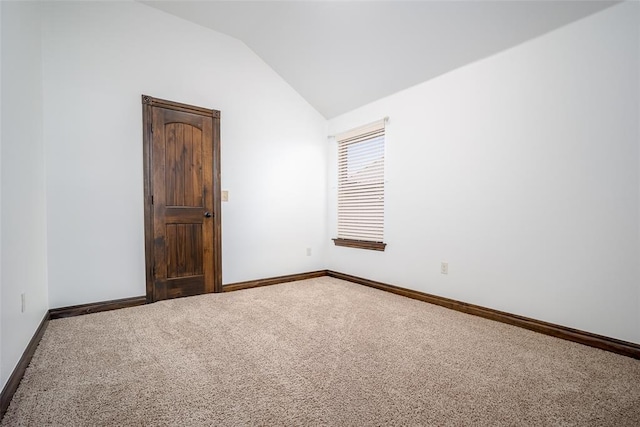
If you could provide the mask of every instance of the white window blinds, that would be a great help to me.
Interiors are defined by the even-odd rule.
[[[335,136],[338,143],[338,239],[358,240],[372,242],[383,242],[384,210],[384,172],[385,138],[385,120],[380,121]]]

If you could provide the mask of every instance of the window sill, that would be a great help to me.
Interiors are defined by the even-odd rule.
[[[381,242],[377,242],[358,240],[345,239],[337,238],[333,239],[335,245],[338,246],[349,247],[363,249],[381,251],[385,251],[386,243]]]

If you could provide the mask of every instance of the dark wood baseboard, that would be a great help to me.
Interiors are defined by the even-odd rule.
[[[49,310],[50,318],[53,319],[63,318],[100,312],[143,305],[147,303],[145,296],[138,296],[140,297],[135,297],[106,301],[79,305],[57,308]]]
[[[26,348],[23,354],[4,387],[0,395],[0,420],[2,420],[17,389],[31,360],[40,341],[46,330],[50,317],[48,311],[45,315]]]
[[[382,290],[407,297],[441,306],[458,311],[505,323],[548,335],[631,357],[640,360],[640,345],[634,343],[616,339],[542,321],[455,300],[408,289],[371,280],[329,270],[326,275]]]
[[[333,277],[426,302],[469,314],[527,329],[537,332],[630,357],[640,360],[640,345],[633,343],[555,324],[476,305],[380,282],[329,270],[322,270],[313,272],[290,275],[223,285],[223,291],[227,292],[307,279],[325,276]]]
[[[264,279],[233,283],[222,286],[224,292],[229,292],[239,290],[271,285],[295,281],[303,280],[320,277],[327,276],[329,272],[326,270],[321,270],[319,271],[295,274],[275,277]]]
[[[0,396],[0,421],[2,420],[31,360],[40,341],[51,319],[55,319],[75,316],[141,305],[146,304],[146,297],[142,296],[80,305],[52,309],[48,310],[25,350],[22,356],[8,380]]]
[[[333,277],[452,309],[458,311],[505,323],[563,339],[638,359],[640,359],[640,345],[633,343],[533,319],[451,299],[404,288],[330,270],[322,270],[313,272],[303,273],[235,283],[223,286],[223,291],[227,292],[327,276]],[[44,317],[3,389],[0,398],[0,421],[3,418],[39,343],[47,327],[49,320],[142,305],[147,303],[145,296],[136,297],[51,309]]]

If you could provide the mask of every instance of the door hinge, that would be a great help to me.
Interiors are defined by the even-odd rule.
[[[152,276],[155,277],[156,273],[156,268],[155,263],[152,268]]]
[[[150,132],[153,133],[153,124],[150,124]]]
[[[154,202],[154,197],[152,194],[151,199],[151,203],[153,206]]]

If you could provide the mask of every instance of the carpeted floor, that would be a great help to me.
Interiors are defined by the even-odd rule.
[[[1,426],[78,426],[323,425],[340,426],[387,425],[640,426],[640,361],[332,278],[321,278],[235,292],[178,299],[139,307],[51,321]]]

